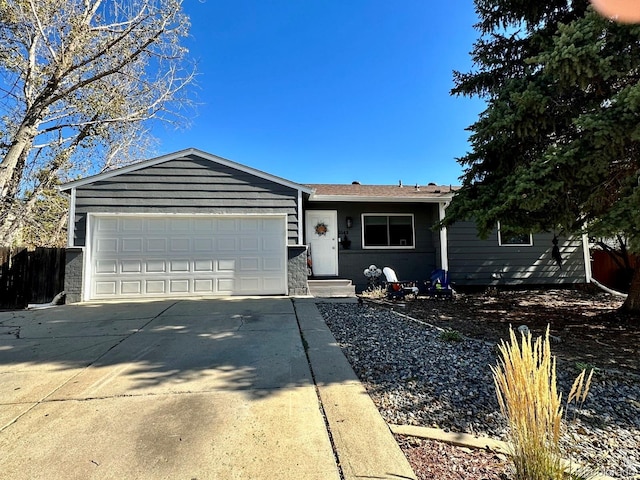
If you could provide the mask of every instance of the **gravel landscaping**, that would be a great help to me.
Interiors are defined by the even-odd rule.
[[[446,430],[487,436],[505,440],[506,423],[498,409],[490,367],[497,362],[495,343],[463,337],[459,339],[443,334],[443,330],[390,309],[368,304],[319,303],[318,307],[351,364],[384,418],[389,424],[402,424],[441,428]],[[635,478],[640,476],[640,378],[635,374],[603,370],[595,375],[589,396],[582,409],[570,408],[567,414],[569,421],[563,444],[571,459],[590,466],[600,473],[619,478]],[[558,359],[558,383],[564,399],[578,371],[577,365]],[[436,456],[445,447],[431,447],[413,454],[427,457],[421,463],[443,464]],[[465,456],[471,461],[476,453],[458,452],[450,457],[462,464]],[[401,439],[405,452],[416,447],[418,442]],[[412,462],[417,474],[420,466]],[[484,473],[477,478],[490,478]],[[484,461],[481,472],[487,468]],[[497,469],[502,459],[497,459]]]

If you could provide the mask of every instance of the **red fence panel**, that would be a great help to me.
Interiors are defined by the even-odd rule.
[[[633,271],[622,267],[615,261],[612,255],[602,250],[591,250],[592,266],[592,275],[597,281],[612,289],[623,292],[628,292]],[[638,257],[631,255],[629,257],[632,266],[638,261]],[[624,266],[624,262],[621,259],[619,260]]]

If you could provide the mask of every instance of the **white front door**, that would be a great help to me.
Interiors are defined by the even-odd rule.
[[[306,211],[306,241],[310,248],[313,276],[338,276],[338,245],[339,235],[337,225],[337,211],[326,210]]]

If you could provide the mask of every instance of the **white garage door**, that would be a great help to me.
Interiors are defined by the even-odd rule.
[[[179,296],[287,294],[286,270],[286,220],[285,216],[269,217],[248,216],[242,217],[216,216],[91,216],[90,295],[91,299]]]

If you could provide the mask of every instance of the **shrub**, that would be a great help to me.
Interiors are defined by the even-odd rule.
[[[576,363],[575,361],[575,366],[578,371],[590,371],[597,374],[600,370],[598,367],[590,363],[577,361]]]
[[[442,341],[453,342],[458,342],[463,340],[463,337],[459,331],[450,329],[446,329],[448,330],[443,330],[440,334],[440,338]]]
[[[539,337],[533,343],[531,333],[523,334],[520,343],[514,331],[510,328],[510,343],[501,342],[499,349],[501,356],[498,366],[491,367],[497,392],[498,403],[502,412],[508,419],[513,462],[516,480],[558,480],[566,478],[559,445],[562,415],[561,396],[557,390],[555,357],[551,356],[549,332],[547,327],[545,338]],[[583,403],[587,395],[593,370],[585,383],[585,371],[583,370],[574,383],[567,399],[567,405],[572,401]]]

